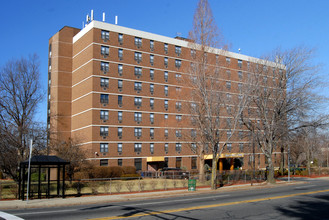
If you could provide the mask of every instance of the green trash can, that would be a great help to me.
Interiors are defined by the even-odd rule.
[[[188,182],[188,191],[196,191],[196,180],[194,179],[189,179]]]

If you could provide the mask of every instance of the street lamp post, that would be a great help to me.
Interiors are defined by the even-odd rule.
[[[30,140],[30,150],[29,157],[28,170],[28,174],[27,189],[27,200],[26,200],[28,203],[29,195],[30,183],[31,163],[32,150],[33,142],[32,137]]]

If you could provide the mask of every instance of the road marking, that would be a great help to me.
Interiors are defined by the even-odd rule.
[[[279,199],[292,197],[304,195],[317,194],[315,193],[329,192],[329,189],[325,190],[321,190],[308,192],[292,194],[287,195],[270,197],[248,200],[233,202],[223,203],[210,205],[198,206],[176,209],[169,210],[159,211],[150,212],[141,214],[136,214],[129,216],[115,216],[111,217],[95,218],[91,220],[105,220],[120,219],[134,217],[140,217],[154,215],[159,215],[163,214],[180,212],[185,211],[189,211],[197,209],[203,209],[219,207],[233,205],[249,203],[263,201]]]
[[[0,218],[4,218],[6,220],[23,220],[23,219],[7,213],[3,212],[0,211]]]
[[[295,187],[295,189],[300,189],[312,187],[317,185],[304,185],[306,186]]]

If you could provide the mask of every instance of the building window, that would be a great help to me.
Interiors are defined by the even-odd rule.
[[[118,56],[119,60],[122,60],[123,58],[123,49],[118,49]]]
[[[178,68],[182,67],[181,66],[181,60],[177,60],[176,58],[175,62],[175,66]]]
[[[142,38],[136,37],[135,38],[135,44],[139,49],[142,45]]]
[[[238,60],[238,64],[239,68],[242,68],[242,65],[243,61],[242,60]]]
[[[227,138],[231,137],[232,133],[231,130],[228,130],[227,133]]]
[[[122,153],[123,148],[123,144],[122,143],[118,143],[117,145],[117,149],[118,153]]]
[[[194,138],[196,137],[197,133],[198,132],[194,129],[192,129],[191,132],[191,137]]]
[[[154,92],[154,84],[150,84],[150,92],[152,96]]]
[[[247,64],[247,68],[249,72],[250,69],[250,62],[248,61]]]
[[[139,122],[137,123],[142,122],[142,113],[140,112],[135,112],[134,114],[134,118],[135,122]]]
[[[175,106],[178,111],[180,111],[182,107],[182,103],[180,102],[176,102]]]
[[[181,130],[176,130],[175,133],[176,133],[176,137],[180,138],[181,136],[182,138],[182,134]]]
[[[138,78],[142,76],[142,68],[140,67],[135,67],[135,68],[134,72],[136,77]]]
[[[121,91],[123,87],[123,81],[122,80],[118,80],[118,89]]]
[[[122,76],[121,75],[123,74],[123,65],[122,64],[118,64],[118,75]]]
[[[226,57],[226,63],[229,64],[230,64],[231,60],[229,57]]]
[[[150,40],[150,50],[153,51],[154,49],[154,41],[152,40]]]
[[[122,138],[123,128],[122,127],[118,127],[118,137],[121,138]]]
[[[121,122],[122,122],[123,117],[123,113],[124,112],[120,111],[118,113],[118,121]]]
[[[165,153],[168,153],[169,146],[168,148],[168,143],[165,143],[164,145],[164,149]]]
[[[142,102],[142,98],[140,97],[135,97],[134,100],[134,105],[139,108],[140,106],[141,108]]]
[[[150,153],[153,154],[154,152],[154,143],[150,143]]]
[[[196,57],[196,50],[195,49],[191,49],[191,57],[194,58]]]
[[[242,71],[238,71],[238,76],[241,81],[243,77],[243,75]]]
[[[118,159],[118,166],[122,166],[122,159]]]
[[[176,80],[179,82],[181,81],[181,74],[177,73],[175,75]]]
[[[105,46],[101,46],[101,54],[105,57],[107,57],[109,54],[109,47]]]
[[[134,161],[135,166],[136,170],[137,171],[142,170],[142,159],[140,158],[135,158]]]
[[[109,79],[107,78],[101,78],[100,81],[100,86],[103,88],[108,88],[109,86]]]
[[[181,54],[181,47],[179,46],[175,46],[175,52],[177,55],[178,56],[182,55]]]
[[[196,151],[197,147],[196,143],[191,143],[191,151],[195,153]]]
[[[232,82],[228,81],[226,83],[226,87],[229,91],[231,88],[231,83]]]
[[[101,94],[100,97],[100,102],[103,104],[108,104],[109,102],[109,95],[107,94]]]
[[[238,83],[238,89],[241,93],[242,91],[242,83]]]
[[[242,152],[243,152],[243,143],[239,143],[239,151]]]
[[[227,149],[230,153],[232,149],[232,143],[227,143]]]
[[[164,51],[166,55],[168,52],[168,44],[166,42],[164,45]]]
[[[154,107],[154,99],[152,97],[150,100],[150,108],[153,109]]]
[[[150,63],[153,67],[154,63],[154,55],[150,55]]]
[[[179,93],[181,92],[181,87],[176,87],[176,92]]]
[[[233,96],[229,93],[227,93],[226,96],[228,102],[231,102],[231,97]]]
[[[176,152],[181,152],[182,147],[181,143],[176,143],[176,147],[175,148]]]
[[[168,65],[168,57],[164,57],[164,65],[167,69]]]
[[[182,115],[176,115],[176,121],[179,122],[182,120]]]
[[[100,166],[108,166],[108,160],[106,159],[101,159],[100,162]]]
[[[102,30],[101,33],[101,37],[106,43],[106,40],[109,40],[109,31]]]
[[[150,69],[150,79],[153,80],[154,80],[154,70],[152,69]]]
[[[154,113],[150,113],[150,123],[153,124],[154,122]]]
[[[100,143],[100,152],[103,153],[108,152],[108,144],[106,143]]]
[[[139,93],[142,89],[142,83],[140,82],[135,82],[134,85],[134,90],[138,92]]]
[[[167,83],[168,80],[168,72],[166,70],[164,73],[164,78]]]
[[[168,96],[168,86],[164,86],[164,92],[165,96]]]
[[[134,152],[141,152],[142,150],[142,143],[135,143],[134,146]]]
[[[123,43],[123,34],[119,33],[118,36],[118,41],[121,46]]]
[[[182,158],[180,157],[176,157],[176,168],[181,168],[182,166]]]
[[[164,133],[165,138],[168,138],[169,134],[168,129],[166,129],[165,128]]]
[[[165,114],[164,117],[165,120],[168,119],[168,114]]]
[[[135,54],[134,58],[137,63],[140,63],[142,60],[142,53],[138,52],[135,52]]]
[[[192,157],[191,160],[191,169],[197,169],[197,157]]]
[[[134,131],[134,136],[138,138],[140,138],[142,135],[142,128],[135,128]]]
[[[109,63],[107,62],[101,62],[101,71],[104,71],[105,73],[109,71]]]
[[[107,110],[101,110],[100,113],[100,119],[103,120],[108,120],[109,118],[109,111]]]
[[[154,128],[150,128],[150,138],[153,139],[154,137]]]
[[[230,70],[226,70],[227,78],[230,79],[231,77],[231,71]]]
[[[243,131],[239,131],[239,135],[238,133],[239,139],[243,139]]]
[[[164,106],[165,110],[168,110],[168,100],[164,100]]]
[[[108,136],[108,127],[106,126],[101,126],[100,129],[100,136],[104,136],[102,137]]]
[[[122,95],[118,95],[118,105],[121,106],[122,106],[123,102],[123,99]]]

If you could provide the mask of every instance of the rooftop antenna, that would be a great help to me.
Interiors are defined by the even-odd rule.
[[[93,10],[91,10],[91,21],[94,20]]]
[[[118,22],[118,16],[115,16],[115,23],[117,26]]]
[[[87,25],[90,21],[91,20],[88,14],[86,16],[86,23]]]
[[[105,12],[103,12],[103,17],[102,21],[105,22]]]

